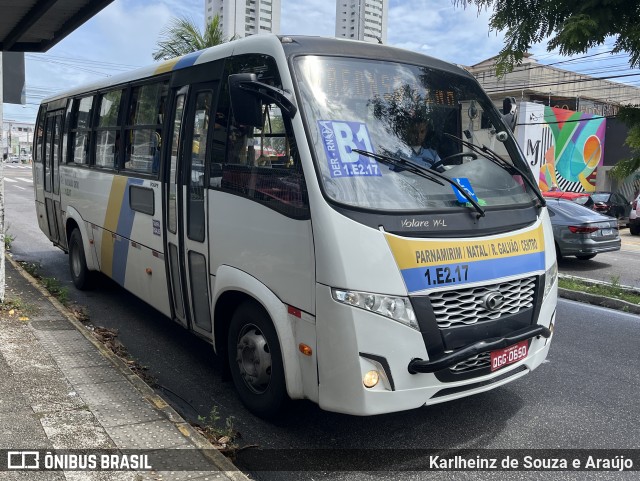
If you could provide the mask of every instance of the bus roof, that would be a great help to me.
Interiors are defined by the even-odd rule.
[[[279,36],[271,34],[260,34],[243,38],[137,69],[54,95],[43,100],[43,104],[60,99],[70,97],[152,77],[161,74],[239,54],[250,53],[272,54],[277,49],[284,49],[286,56],[308,54],[353,57],[385,60],[426,66],[458,74],[465,74],[471,76],[467,71],[453,64],[431,57],[414,52],[393,47],[348,39],[304,36]]]

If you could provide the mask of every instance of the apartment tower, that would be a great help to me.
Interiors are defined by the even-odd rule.
[[[262,33],[280,33],[280,18],[281,0],[205,0],[205,17],[207,24],[217,13],[220,17],[223,35],[228,38],[235,36],[242,37]]]
[[[341,37],[378,43],[387,43],[387,37],[388,0],[337,0],[336,5],[336,37]]]

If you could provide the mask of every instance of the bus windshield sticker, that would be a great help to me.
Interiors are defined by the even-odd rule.
[[[452,179],[459,184],[459,185],[474,201],[478,202],[478,199],[474,191],[468,178],[464,177],[458,177]],[[468,199],[462,194],[458,188],[451,186],[459,202],[465,204],[468,202]]]
[[[375,160],[369,157],[352,152],[353,148],[375,153],[366,124],[359,122],[355,122],[331,120],[319,120],[318,125],[323,142],[331,176],[333,178],[341,177],[382,176],[382,172]]]

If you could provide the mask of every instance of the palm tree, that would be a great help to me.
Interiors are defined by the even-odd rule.
[[[204,33],[202,33],[196,23],[191,18],[175,18],[161,31],[159,39],[157,43],[157,49],[153,54],[154,60],[166,60],[210,47],[218,45],[235,39],[235,36],[228,40],[223,34],[219,15],[215,15],[211,21],[206,25]]]

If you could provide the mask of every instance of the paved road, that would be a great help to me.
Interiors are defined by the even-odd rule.
[[[640,271],[638,267],[640,263],[640,236],[631,235],[628,228],[623,228],[620,232],[622,246],[620,251],[599,254],[593,259],[586,261],[579,260],[574,257],[563,258],[559,263],[559,272],[601,281],[611,282],[615,279],[621,284],[640,288]]]
[[[635,448],[640,445],[640,399],[635,393],[640,392],[640,351],[636,348],[640,334],[640,319],[636,316],[562,300],[558,306],[558,327],[548,361],[532,374],[496,390],[453,402],[396,414],[362,418],[324,412],[309,402],[295,402],[287,418],[270,424],[254,417],[241,406],[231,385],[220,381],[220,371],[210,346],[185,332],[178,326],[107,279],[94,291],[86,293],[75,290],[69,280],[66,255],[52,246],[37,229],[30,187],[26,180],[31,173],[6,170],[7,177],[16,181],[6,183],[6,215],[9,231],[16,236],[12,248],[15,258],[42,263],[42,275],[60,277],[69,287],[70,298],[88,307],[90,318],[95,324],[118,329],[121,341],[158,381],[159,391],[188,419],[194,420],[216,406],[223,418],[234,417],[234,425],[242,436],[240,443],[275,449],[360,448],[553,448]],[[253,474],[256,479],[363,479],[363,473],[346,472],[280,473],[258,472]],[[472,473],[404,473],[403,479],[493,479],[490,474]],[[373,479],[398,479],[398,473],[375,473],[365,477]],[[561,479],[591,479],[586,473],[564,473]],[[534,473],[518,473],[518,479],[549,479]],[[600,473],[597,479],[609,479],[606,473]],[[242,456],[237,463],[243,467]]]

